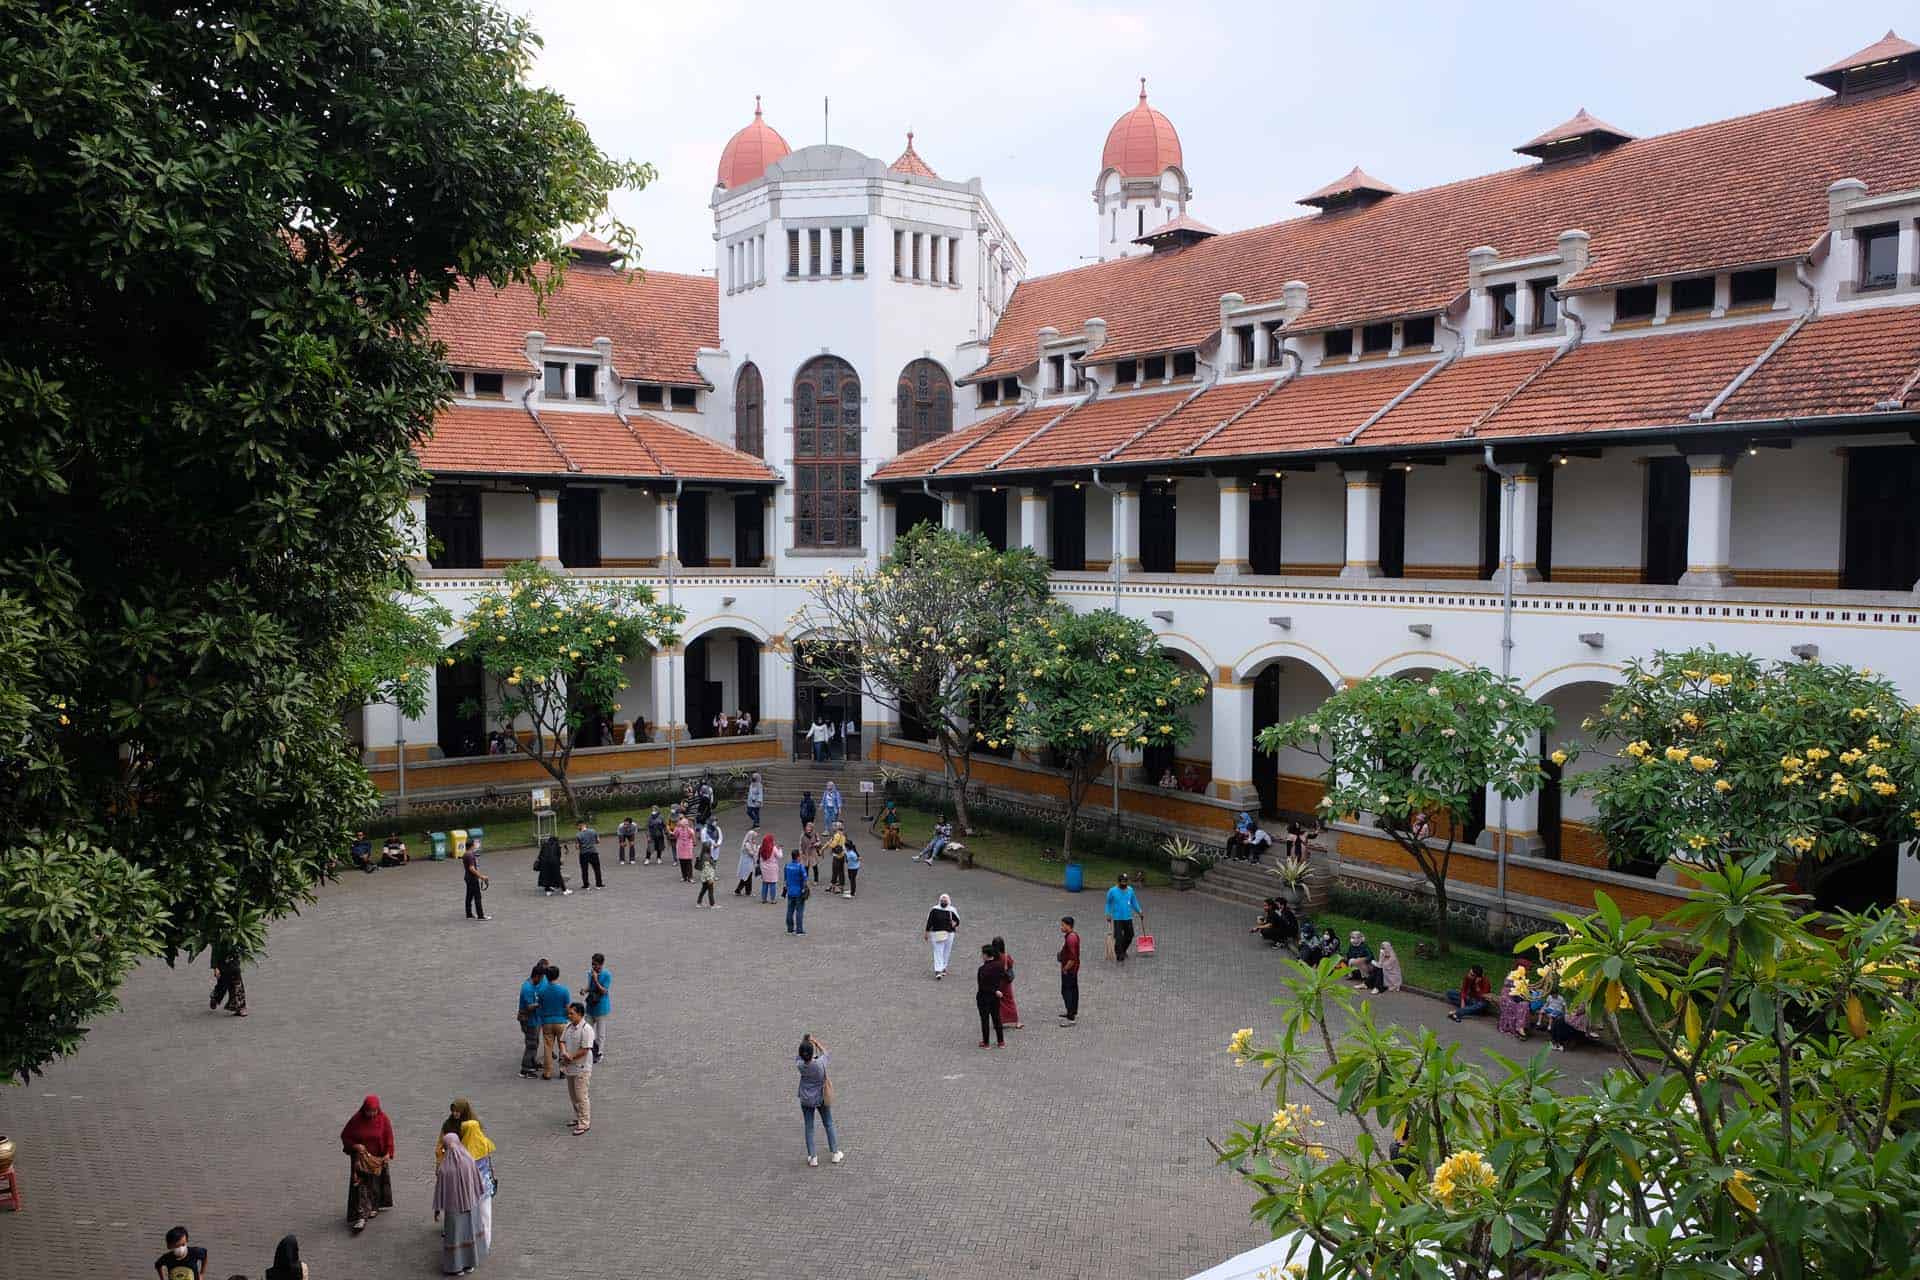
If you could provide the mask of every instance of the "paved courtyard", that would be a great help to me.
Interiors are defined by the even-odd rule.
[[[546,900],[535,891],[529,853],[490,855],[492,923],[464,923],[457,862],[350,876],[272,934],[270,953],[247,973],[251,1017],[207,1013],[205,968],[148,964],[126,984],[123,1010],[97,1026],[80,1053],[28,1087],[0,1092],[0,1130],[20,1139],[28,1208],[0,1218],[0,1255],[37,1280],[144,1274],[176,1221],[211,1251],[210,1278],[262,1274],[282,1233],[297,1232],[315,1280],[437,1275],[438,1236],[430,1214],[433,1140],[451,1097],[469,1096],[499,1148],[494,1252],[481,1273],[499,1276],[1181,1277],[1261,1242],[1244,1188],[1215,1165],[1205,1139],[1266,1111],[1251,1074],[1232,1068],[1221,1046],[1236,1026],[1271,1028],[1276,956],[1245,935],[1248,911],[1195,895],[1151,891],[1144,902],[1162,953],[1118,968],[1103,960],[1100,893],[1073,895],[980,871],[927,870],[873,847],[856,901],[814,895],[804,939],[785,934],[782,909],[730,897],[732,857],[722,860],[719,911],[696,910],[674,867],[617,867],[606,837],[608,890]],[[615,973],[615,1016],[594,1085],[593,1132],[571,1137],[563,1085],[518,1079],[517,986],[535,958],[550,956],[574,987],[597,949]],[[367,1092],[379,1093],[397,1128],[396,1209],[351,1238],[342,1220],[346,1167],[336,1133]],[[806,1168],[791,1056],[803,1031],[829,1044],[845,1164]],[[1008,938],[1026,1027],[999,1052],[978,1050],[972,978],[979,943]],[[1056,921],[1076,914],[1086,941],[1081,1026],[1057,1029]],[[951,892],[963,919],[951,978],[933,982],[920,929],[938,892]],[[1433,1002],[1401,994],[1377,998],[1386,1018],[1436,1021]],[[790,811],[767,814],[783,837],[798,828]],[[1484,1022],[1463,1033],[1479,1045],[1498,1038]],[[722,814],[731,848],[745,815]]]

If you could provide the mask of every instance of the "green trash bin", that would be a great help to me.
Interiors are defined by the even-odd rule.
[[[484,839],[485,833],[483,828],[478,826],[472,826],[467,829],[468,838],[474,842],[477,850],[484,851]]]
[[[449,841],[447,833],[443,831],[428,832],[431,843],[431,859],[436,860],[445,860],[448,856]]]

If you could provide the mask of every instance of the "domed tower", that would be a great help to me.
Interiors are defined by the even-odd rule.
[[[733,135],[724,148],[718,164],[716,186],[722,189],[733,189],[759,179],[770,165],[790,154],[791,148],[780,134],[764,122],[760,99],[756,94],[753,120]]]
[[[1145,78],[1141,78],[1138,104],[1115,122],[1108,134],[1093,195],[1097,208],[1099,257],[1103,260],[1150,251],[1135,241],[1185,213],[1192,193],[1184,171],[1182,147],[1176,130],[1167,116],[1148,105]]]

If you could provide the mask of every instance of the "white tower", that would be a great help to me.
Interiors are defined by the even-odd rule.
[[[1098,250],[1101,260],[1148,252],[1148,247],[1134,242],[1184,214],[1192,194],[1183,166],[1183,154],[1177,131],[1165,115],[1149,106],[1143,76],[1137,105],[1114,122],[1106,140],[1093,196],[1098,218]]]

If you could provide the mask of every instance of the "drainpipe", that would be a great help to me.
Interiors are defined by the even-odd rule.
[[[1504,570],[1501,654],[1501,674],[1503,679],[1510,678],[1513,637],[1514,572],[1516,561],[1514,543],[1514,508],[1517,484],[1515,470],[1511,465],[1504,467],[1496,463],[1492,445],[1485,445],[1484,450],[1485,465],[1503,479],[1503,558]],[[1510,851],[1510,832],[1508,828],[1508,799],[1502,794],[1498,809],[1501,835],[1497,859],[1497,899],[1503,920],[1507,909],[1507,864]]]
[[[396,743],[398,750],[398,789],[396,807],[396,813],[403,816],[407,814],[408,806],[406,787],[406,741],[404,737],[404,728],[405,714],[395,705],[397,726]]]
[[[669,531],[669,548],[663,548],[666,561],[667,604],[671,610],[675,603],[675,565],[677,561],[677,540],[678,506],[683,487],[683,480],[676,475],[673,492],[675,500],[675,516]],[[669,677],[669,719],[668,723],[670,783],[677,781],[677,737],[672,728],[678,717],[678,681]],[[683,654],[683,672],[685,663]]]
[[[1113,609],[1116,614],[1120,613],[1121,597],[1121,559],[1119,553],[1120,488],[1102,482],[1099,467],[1092,469],[1092,485],[1110,494],[1110,568],[1113,581]],[[1113,817],[1117,823],[1120,807],[1120,763],[1110,753],[1109,757],[1112,776],[1112,794],[1111,805]]]

